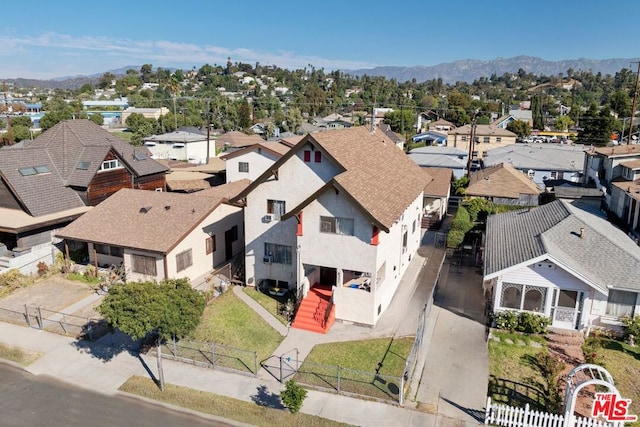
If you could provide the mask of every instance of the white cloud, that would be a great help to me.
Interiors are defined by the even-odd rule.
[[[285,51],[273,52],[261,52],[246,48],[229,48],[218,46],[179,43],[166,40],[151,41],[147,40],[115,39],[103,37],[76,37],[69,35],[50,32],[37,35],[25,36],[0,36],[1,56],[15,60],[10,69],[5,69],[2,73],[10,72],[17,77],[55,77],[66,74],[71,67],[84,73],[94,73],[134,63],[138,64],[149,63],[159,67],[188,67],[208,64],[225,64],[229,56],[233,62],[253,63],[258,62],[264,65],[276,65],[280,67],[292,69],[303,68],[310,64],[317,68],[334,69],[352,69],[370,67],[374,64],[356,61],[332,59],[315,56],[307,56]],[[48,58],[63,57],[74,64],[60,64],[58,70],[51,66],[56,61],[52,61],[44,67],[44,57]]]

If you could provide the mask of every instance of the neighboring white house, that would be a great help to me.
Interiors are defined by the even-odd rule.
[[[380,131],[370,132],[366,126],[308,135],[259,177],[235,199],[245,204],[245,244],[247,284],[253,286],[268,279],[297,292],[300,297],[306,296],[309,289],[317,286],[330,289],[336,319],[374,326],[389,305],[412,258],[419,247],[421,235],[420,230],[424,188],[432,178],[417,166]]]
[[[622,316],[640,314],[640,248],[619,229],[608,222],[601,212],[585,206],[558,200],[536,208],[493,215],[488,218],[487,224],[484,267],[484,287],[491,297],[494,311],[512,310],[532,312],[552,318],[552,327],[581,330],[596,326],[619,330]]]
[[[247,185],[248,181],[233,183],[189,194],[122,189],[89,212],[91,216],[83,216],[57,232],[57,236],[76,248],[86,245],[90,261],[94,263],[97,258],[98,265],[124,265],[127,280],[159,280],[185,277],[194,282],[200,281],[217,266],[223,264],[243,251],[243,219],[242,208],[227,202],[229,198],[236,195]]]
[[[460,178],[466,175],[467,167],[468,153],[463,150],[457,148],[449,147],[428,146],[412,149],[407,156],[419,166],[425,168],[443,168],[450,169],[453,173],[456,179]]]
[[[226,182],[228,183],[244,179],[255,180],[266,170],[285,154],[289,151],[290,147],[282,143],[275,141],[265,141],[252,145],[221,155],[220,158],[226,162]]]
[[[211,136],[207,137],[206,132],[201,132],[181,130],[176,131],[160,135],[155,135],[144,138],[144,144],[152,154],[154,159],[168,159],[200,164],[207,163],[207,159],[216,155],[215,139]]]

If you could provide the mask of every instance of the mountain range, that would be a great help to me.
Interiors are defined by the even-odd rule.
[[[401,82],[415,80],[421,82],[441,78],[444,84],[452,84],[458,81],[471,82],[481,77],[489,77],[493,74],[500,76],[506,73],[516,73],[521,69],[535,75],[566,75],[568,69],[613,75],[624,68],[634,69],[639,59],[635,58],[628,59],[618,58],[597,60],[584,58],[555,61],[549,61],[541,58],[528,56],[518,56],[510,58],[498,58],[486,61],[473,59],[468,59],[431,66],[415,66],[411,67],[389,66],[381,66],[369,69],[347,70],[340,70],[344,73],[354,76],[381,76]],[[5,80],[12,83],[17,87],[27,87],[61,89],[76,89],[87,83],[96,84],[104,73],[99,74],[60,77],[48,80],[24,79],[20,78]],[[141,66],[133,65],[105,71],[118,76],[124,75],[129,68],[139,70]],[[175,68],[163,67],[173,71]]]
[[[598,60],[584,58],[567,60],[551,61],[536,57],[526,56],[519,56],[510,58],[499,58],[485,61],[472,59],[463,60],[431,66],[398,67],[394,66],[375,67],[371,69],[343,70],[347,74],[358,76],[383,76],[388,79],[393,78],[400,82],[410,81],[414,79],[419,82],[442,78],[443,83],[450,84],[460,81],[471,82],[481,77],[489,77],[493,74],[500,76],[506,73],[516,73],[521,69],[536,75],[567,75],[567,70],[581,71],[614,75],[624,68],[635,70],[638,58],[630,59],[619,58]]]

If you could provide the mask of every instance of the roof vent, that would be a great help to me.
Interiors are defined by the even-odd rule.
[[[151,206],[147,206],[145,207],[141,207],[139,211],[139,213],[145,213],[149,212],[152,207]]]
[[[584,227],[580,227],[579,235],[581,239],[582,237],[583,239],[585,231]]]
[[[171,207],[170,205],[166,205],[165,204],[164,209],[168,211],[168,209],[169,211]]]

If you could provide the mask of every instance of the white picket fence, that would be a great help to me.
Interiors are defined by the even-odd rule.
[[[485,424],[495,426],[518,427],[565,427],[565,420],[563,415],[553,414],[539,411],[531,410],[528,404],[524,408],[514,407],[502,404],[492,403],[490,397],[487,400],[485,419]],[[610,423],[593,419],[580,417],[574,417],[573,425],[568,427],[611,427]]]

